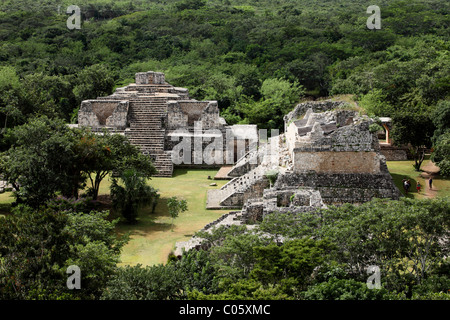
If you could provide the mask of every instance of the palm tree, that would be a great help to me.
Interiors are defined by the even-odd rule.
[[[145,178],[139,174],[139,171],[133,169],[129,169],[122,172],[118,179],[117,178],[113,178],[110,190],[111,190],[112,204],[114,209],[119,211],[128,222],[135,224],[139,209],[144,206],[153,204],[153,209],[159,196],[156,189],[146,184]],[[118,184],[120,179],[123,185]]]

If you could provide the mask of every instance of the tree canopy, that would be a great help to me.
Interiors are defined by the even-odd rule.
[[[51,199],[59,192],[68,197],[78,198],[79,190],[84,189],[89,179],[90,185],[88,194],[96,200],[101,181],[114,170],[119,174],[128,169],[134,168],[146,179],[157,173],[149,157],[142,154],[136,146],[130,144],[126,137],[105,132],[101,135],[96,134],[84,128],[70,128],[61,120],[57,119],[53,120],[44,116],[31,119],[28,123],[8,131],[6,137],[11,145],[10,149],[1,154],[0,168],[5,179],[14,186],[16,199],[20,202],[25,202],[33,207],[37,207]]]

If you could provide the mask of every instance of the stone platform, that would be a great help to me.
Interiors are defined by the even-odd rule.
[[[227,175],[231,170],[234,167],[231,165],[227,166],[222,166],[217,173],[214,178],[214,180],[230,180],[233,178]]]
[[[239,206],[224,206],[220,204],[220,203],[223,198],[223,193],[221,189],[214,189],[212,190],[208,190],[207,192],[206,207],[207,210],[223,210],[221,209],[227,210],[240,209],[243,207]]]

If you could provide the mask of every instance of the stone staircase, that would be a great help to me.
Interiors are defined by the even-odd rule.
[[[221,201],[220,202],[221,204],[226,206],[243,205],[243,194],[256,184],[261,182],[264,178],[265,171],[268,170],[264,167],[260,166],[256,168],[239,177],[233,179],[223,186],[220,190]]]
[[[126,131],[126,135],[132,144],[138,146],[143,153],[151,156],[154,160],[154,164],[159,173],[154,176],[165,177],[172,177],[173,165],[170,152],[164,151],[165,131],[162,124],[167,112],[167,99],[162,97],[152,97],[144,100],[142,99],[130,100],[130,106],[129,117],[130,127]]]
[[[260,144],[258,149],[251,150],[245,154],[235,163],[230,171],[229,170],[228,176],[233,177],[238,177],[243,175],[256,168],[262,161],[265,152],[266,144]]]
[[[154,176],[161,177],[172,177],[173,171],[173,164],[171,154],[169,151],[163,151],[165,152],[160,152],[156,154],[156,158],[154,162],[155,167],[157,168],[158,172],[159,173]]]
[[[271,138],[269,144],[263,146],[257,151],[252,151],[243,156],[232,169],[240,168],[241,175],[232,179],[218,190],[211,190],[208,192],[207,205],[207,209],[214,209],[220,207],[229,208],[242,207],[247,199],[257,194],[262,194],[263,189],[269,186],[269,182],[265,175],[270,170],[277,170],[280,174],[289,172],[291,164],[285,158],[290,158],[287,147],[282,142],[282,136]],[[256,156],[258,165],[250,165],[250,161],[255,159]],[[271,143],[278,143],[279,149],[271,148]],[[283,167],[278,166],[282,163]]]

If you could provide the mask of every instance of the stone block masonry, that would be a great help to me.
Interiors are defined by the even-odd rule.
[[[313,170],[326,173],[371,173],[376,174],[380,172],[380,162],[376,152],[371,151],[367,152],[360,152],[352,151],[340,152],[327,151],[323,152],[294,152],[294,172],[305,172]]]
[[[139,147],[143,153],[151,157],[158,172],[157,176],[168,177],[172,176],[174,164],[172,155],[174,146],[171,139],[175,131],[182,129],[185,133],[184,136],[190,137],[196,123],[202,126],[201,138],[211,138],[211,134],[204,131],[212,129],[216,129],[223,139],[222,144],[224,148],[230,144],[234,145],[235,141],[242,142],[245,147],[249,145],[250,138],[233,134],[228,142],[225,132],[229,127],[231,132],[240,132],[239,125],[228,126],[225,121],[219,114],[219,109],[216,101],[199,101],[189,98],[189,93],[187,89],[173,86],[166,82],[164,73],[150,71],[136,73],[135,78],[136,82],[122,88],[118,88],[112,95],[82,102],[78,116],[78,125],[90,127],[97,130],[103,128],[126,135],[131,143]],[[194,153],[190,156],[193,162],[185,165],[202,167],[211,165],[203,158]],[[209,145],[205,142],[200,145],[201,153]],[[224,153],[223,158],[228,160],[228,154]],[[228,161],[229,165],[235,163]],[[243,126],[245,130],[249,126]]]
[[[135,80],[137,85],[142,85],[151,84],[162,85],[166,83],[165,81],[165,77],[164,73],[159,72],[155,72],[149,71],[151,72],[144,72],[136,73],[135,76]]]
[[[127,126],[127,118],[129,106],[129,101],[111,100],[87,100],[82,102],[79,112],[78,124],[82,126],[88,126],[94,128],[107,127],[123,129]]]
[[[220,189],[208,191],[207,209],[213,209],[242,207],[241,211],[223,216],[219,225],[235,224],[238,220],[248,228],[253,227],[268,214],[277,213],[297,214],[304,211],[314,214],[317,210],[332,205],[342,205],[346,203],[361,204],[374,198],[399,199],[401,195],[387,169],[385,157],[381,154],[378,140],[369,131],[370,119],[358,116],[354,111],[345,109],[345,105],[341,103],[323,102],[317,103],[309,102],[298,106],[285,118],[287,131],[276,139],[271,138],[266,146],[250,152],[240,159],[230,171],[234,178]],[[202,240],[194,237],[191,242],[177,244],[178,253],[181,249],[202,248]],[[278,172],[275,183],[271,186],[265,174],[269,171]]]
[[[221,198],[220,204],[227,207],[244,206],[247,201],[261,198],[266,189],[270,187],[264,174],[269,170],[275,170],[279,172],[276,182],[273,188],[277,190],[285,190],[293,187],[298,188],[312,188],[320,192],[323,202],[327,204],[362,203],[375,198],[385,198],[398,199],[400,194],[387,170],[385,159],[380,152],[380,147],[375,136],[369,132],[370,119],[356,115],[354,111],[344,109],[340,103],[337,109],[336,104],[319,102],[322,107],[312,108],[312,103],[308,103],[304,106],[299,105],[295,110],[304,110],[305,114],[302,120],[292,122],[287,126],[288,130],[280,139],[275,156],[278,160],[275,167],[268,165],[268,159],[275,155],[262,155],[266,148],[251,152],[244,157],[231,169],[231,173],[242,173],[219,190],[210,191],[215,199]],[[327,110],[317,114],[312,111],[323,109]],[[255,164],[250,164],[250,160],[258,159]],[[337,110],[328,110],[331,106]],[[299,129],[310,128],[305,130]]]

